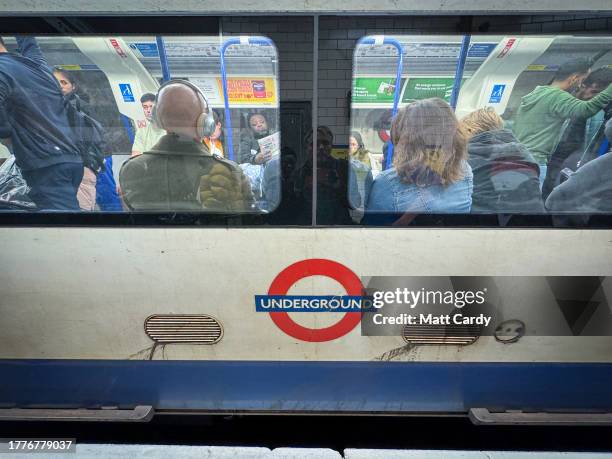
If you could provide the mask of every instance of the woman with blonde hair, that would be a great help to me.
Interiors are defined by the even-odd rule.
[[[472,213],[540,213],[544,211],[539,185],[539,165],[525,146],[521,144],[511,131],[504,129],[504,121],[491,106],[474,111],[461,120],[461,128],[469,137],[468,147],[469,161],[474,177],[474,189],[472,197]]]
[[[436,213],[469,213],[471,205],[472,183],[472,171],[467,162],[466,139],[450,106],[444,101],[437,98],[416,101],[401,109],[393,120],[391,128],[391,138],[394,148],[393,167],[379,174],[373,184],[367,208],[370,211],[419,212]]]

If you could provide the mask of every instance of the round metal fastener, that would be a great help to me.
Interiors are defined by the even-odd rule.
[[[525,333],[525,324],[521,320],[515,319],[511,319],[503,322],[496,327],[494,334],[495,339],[499,342],[506,344],[517,342]]]

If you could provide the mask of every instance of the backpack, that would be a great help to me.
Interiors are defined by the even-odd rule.
[[[79,96],[66,100],[66,108],[70,125],[75,135],[76,145],[82,158],[84,166],[89,168],[97,174],[105,170],[104,158],[107,147],[104,137],[104,129],[100,123],[82,110]]]

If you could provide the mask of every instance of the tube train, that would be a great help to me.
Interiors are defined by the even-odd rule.
[[[342,161],[350,133],[357,130],[382,170],[390,120],[401,107],[421,98],[438,97],[450,102],[459,118],[487,105],[511,124],[522,96],[548,82],[562,63],[573,56],[595,58],[594,67],[612,67],[612,18],[605,25],[549,7],[527,5],[520,13],[490,8],[501,16],[470,16],[441,6],[432,17],[418,16],[423,11],[364,11],[287,9],[285,16],[270,17],[240,9],[215,12],[214,27],[203,36],[194,23],[208,11],[193,10],[184,30],[173,18],[153,22],[182,35],[128,29],[108,33],[121,17],[96,21],[104,12],[83,5],[82,18],[65,18],[73,33],[46,36],[40,21],[62,11],[21,10],[9,2],[0,12],[20,32],[36,35],[49,64],[73,72],[108,135],[115,177],[130,154],[135,132],[147,124],[138,99],[170,78],[185,78],[199,87],[223,120],[225,157],[236,160],[247,113],[264,113],[281,140],[280,202],[249,214],[105,211],[70,213],[31,212],[4,205],[0,215],[0,350],[0,419],[55,419],[147,421],[154,414],[184,411],[199,413],[273,413],[468,414],[478,423],[607,423],[612,409],[612,313],[606,299],[612,272],[610,215],[574,212],[570,215],[524,214],[399,215],[391,213],[369,220],[362,201],[352,200]],[[368,290],[394,292],[398,289],[422,295],[453,292],[451,306],[417,310],[442,316],[453,310],[448,323],[423,322],[380,329],[372,325],[379,308],[365,307]],[[465,307],[491,318],[491,325],[455,323],[457,292],[486,292],[484,304]],[[327,125],[335,138],[329,148],[343,166],[330,171],[317,152],[317,125]],[[554,28],[567,21],[583,22],[580,32],[522,33],[517,16]],[[116,14],[137,15],[138,25],[150,19],[136,2],[124,2]],[[600,123],[584,154],[597,155],[604,139]],[[611,6],[592,1],[591,12],[605,18],[612,14]]]

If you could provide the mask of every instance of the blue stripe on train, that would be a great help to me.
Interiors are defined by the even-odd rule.
[[[543,410],[548,409],[612,410],[612,364],[595,364],[465,363],[461,364],[400,362],[252,362],[230,361],[158,361],[0,360],[0,406],[93,407],[105,405],[115,405],[126,408],[140,404],[151,405],[158,409],[189,409],[215,411],[235,410],[242,411],[406,412],[465,412],[472,407]]]

